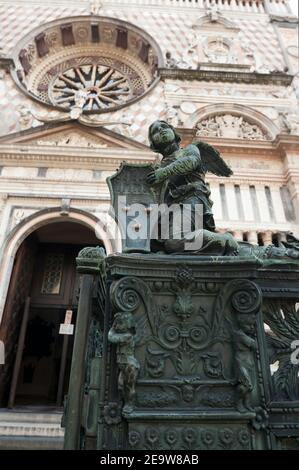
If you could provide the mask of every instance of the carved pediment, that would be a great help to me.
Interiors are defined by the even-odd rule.
[[[21,144],[40,147],[70,147],[80,149],[116,148],[137,149],[149,149],[146,146],[132,139],[102,127],[95,129],[91,129],[77,123],[56,123],[33,128],[13,134],[8,135],[0,138],[0,144]]]
[[[62,147],[72,147],[95,148],[108,148],[108,143],[103,140],[103,139],[84,134],[83,132],[66,131],[57,133],[37,139],[33,142],[31,144]]]

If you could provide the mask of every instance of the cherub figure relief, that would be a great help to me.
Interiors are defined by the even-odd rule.
[[[251,403],[251,397],[254,387],[254,385],[250,371],[254,365],[252,357],[248,352],[257,350],[257,344],[254,337],[256,318],[255,314],[250,314],[240,313],[237,317],[237,329],[233,329],[233,336],[235,348],[235,363],[237,386],[237,407],[238,411],[242,412],[253,409]]]
[[[138,360],[134,357],[135,341],[135,324],[133,316],[131,312],[119,312],[115,314],[113,324],[108,334],[108,341],[117,345],[117,363],[119,367],[118,387],[123,396],[124,402],[124,406],[123,411],[127,413],[132,412],[134,405],[135,393],[135,386],[138,373],[140,366]]]

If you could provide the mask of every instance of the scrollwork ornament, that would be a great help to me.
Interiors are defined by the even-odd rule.
[[[195,325],[190,329],[189,333],[189,337],[187,338],[187,342],[190,347],[197,350],[198,349],[202,349],[202,345],[205,344],[208,338],[209,334],[208,328],[206,326],[202,325]]]
[[[261,292],[259,287],[251,281],[245,280],[244,281],[240,280],[235,290],[232,295],[231,299],[232,305],[238,313],[248,314],[257,312],[261,304]]]
[[[168,348],[169,347],[174,348],[178,347],[181,341],[181,337],[179,328],[177,326],[173,325],[168,325],[163,332],[164,339],[166,340]]]
[[[132,289],[126,289],[118,293],[118,298],[121,302],[125,308],[131,311],[136,309],[139,303],[139,298],[137,293]]]
[[[119,282],[114,285],[111,290],[111,295],[112,301],[117,310],[124,310],[133,312],[139,305],[140,301],[140,297],[138,293],[134,288],[136,286],[137,289],[137,279],[131,278],[126,278],[128,279],[123,279]]]

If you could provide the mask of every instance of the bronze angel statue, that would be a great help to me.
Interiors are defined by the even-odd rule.
[[[205,175],[208,171],[220,176],[230,177],[232,171],[222,158],[217,150],[209,144],[202,142],[196,142],[188,145],[184,148],[180,148],[180,137],[172,126],[163,120],[157,120],[149,127],[149,139],[151,149],[162,154],[163,158],[160,165],[147,175],[147,182],[153,186],[161,186],[162,201],[169,206],[173,204],[188,204],[191,209],[191,230],[193,234],[198,228],[195,223],[195,213],[200,203],[202,210],[202,222],[201,233],[203,237],[203,245],[200,252],[228,254],[234,253],[239,246],[230,234],[216,234],[212,207],[213,203],[210,198],[210,191],[205,179]],[[183,251],[183,243],[186,239],[179,240],[163,240],[165,251],[170,252]]]
[[[204,142],[195,142],[180,149],[180,138],[173,126],[162,120],[157,120],[149,127],[149,140],[151,149],[163,155],[161,164],[156,166],[147,176],[148,185],[159,188],[160,201],[170,206],[174,204],[191,206],[190,217],[190,233],[181,232],[181,237],[172,236],[167,239],[162,237],[156,240],[157,246],[153,251],[163,250],[168,253],[179,253],[185,251],[186,242],[192,242],[198,237],[201,242],[197,249],[193,250],[194,253],[212,255],[230,255],[253,256],[262,260],[272,259],[283,262],[287,259],[299,260],[299,240],[289,233],[285,241],[280,242],[279,246],[269,245],[265,247],[252,245],[246,242],[237,242],[230,233],[216,233],[209,188],[205,180],[205,173],[210,172],[221,177],[228,177],[232,175],[232,171],[215,148]],[[202,226],[198,229],[195,216],[200,204],[202,209]],[[169,226],[174,222],[169,217]]]

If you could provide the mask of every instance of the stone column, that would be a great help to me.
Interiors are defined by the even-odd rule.
[[[279,185],[272,185],[271,183],[271,195],[273,203],[273,205],[277,223],[285,223],[286,221],[285,214],[281,197]]]
[[[228,210],[229,220],[239,220],[238,208],[237,207],[236,195],[234,185],[233,183],[225,183],[226,194],[227,198],[227,206]]]
[[[292,202],[294,207],[297,225],[299,222],[299,152],[290,151],[284,149],[285,152],[284,157],[284,163],[285,171],[288,177],[287,185],[289,189],[291,197]],[[298,237],[299,233],[299,226],[296,234]]]
[[[265,192],[265,187],[263,186],[257,186],[256,184],[256,192],[259,209],[261,220],[261,221],[266,222],[270,222],[271,220],[269,210],[269,208]]]
[[[272,232],[270,231],[266,231],[262,233],[262,237],[263,243],[265,246],[273,244],[272,243]]]
[[[255,231],[250,231],[248,232],[248,236],[247,238],[248,242],[254,245],[258,245],[258,239],[257,232]]]
[[[299,175],[297,179],[293,178],[293,181],[290,180],[288,186],[291,195],[291,199],[293,203],[295,212],[296,218],[297,223],[299,223]]]
[[[0,194],[0,222],[1,220],[1,215],[3,211],[7,198],[7,194]]]
[[[248,221],[253,221],[254,219],[254,214],[252,204],[251,197],[248,184],[240,184],[241,198],[242,199],[243,211],[245,216],[245,220]]]
[[[210,181],[211,198],[213,202],[213,208],[212,208],[215,220],[222,220],[223,218],[221,200],[220,196],[219,183],[212,181]]]

